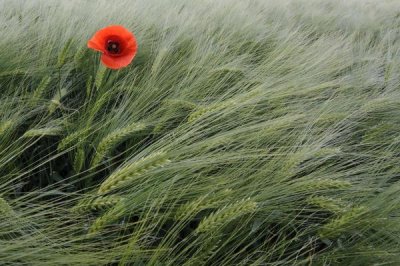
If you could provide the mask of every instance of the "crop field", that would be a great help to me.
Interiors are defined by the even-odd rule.
[[[255,265],[277,266],[296,265],[361,265],[400,265],[400,0],[375,0],[128,0],[112,1],[77,0],[63,1],[41,0],[0,0],[0,265],[94,265],[216,266]]]

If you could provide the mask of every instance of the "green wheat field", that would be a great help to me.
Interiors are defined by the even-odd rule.
[[[192,0],[135,0],[105,1],[0,0],[0,265],[158,265],[186,266],[207,265],[345,265],[400,265],[400,0]],[[106,69],[100,62],[100,54],[87,48],[87,42],[98,29],[114,24],[123,25],[135,34],[139,47],[135,58],[128,67],[117,70]]]

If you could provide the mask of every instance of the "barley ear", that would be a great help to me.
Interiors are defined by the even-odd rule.
[[[58,151],[62,151],[63,150],[71,147],[77,143],[81,141],[78,140],[82,139],[82,136],[85,136],[89,129],[85,128],[85,129],[78,130],[73,133],[68,135],[63,139],[62,139],[57,148]]]
[[[188,121],[189,123],[193,123],[199,119],[204,116],[212,113],[226,108],[232,106],[236,104],[236,101],[232,100],[226,100],[226,101],[215,104],[210,105],[205,107],[200,107],[189,116]]]
[[[192,258],[187,261],[184,265],[185,266],[196,266],[207,265],[207,261],[213,256],[220,246],[221,242],[222,242],[221,237],[221,236],[217,234],[210,237],[207,237],[203,242]]]
[[[0,199],[0,220],[2,216],[3,217],[9,217],[9,216],[14,214],[13,210],[6,200],[4,200],[1,196]]]
[[[351,183],[348,181],[343,180],[323,179],[315,179],[317,180],[312,180],[308,182],[306,182],[305,186],[302,188],[308,191],[313,191],[311,192],[319,191],[323,191],[331,189],[346,189],[350,187],[351,187]]]
[[[357,225],[356,221],[363,215],[367,212],[367,208],[366,208],[362,206],[360,207],[355,207],[348,211],[342,215],[336,218],[335,218],[326,224],[320,229],[319,234],[321,238],[335,238],[339,236],[343,233],[356,226],[358,226]]]
[[[216,208],[220,206],[231,199],[233,193],[233,189],[226,189],[222,191],[213,194],[209,194],[200,197],[181,206],[177,210],[175,215],[175,219],[179,220],[187,218],[188,216],[192,216],[201,211],[207,209]]]
[[[94,221],[90,227],[88,232],[88,236],[91,236],[95,235],[101,231],[107,226],[114,223],[114,222],[119,220],[124,214],[124,209],[122,205],[118,205],[104,213],[103,215],[99,217]]]
[[[196,233],[203,233],[213,231],[233,220],[243,215],[248,213],[252,213],[256,210],[257,206],[256,202],[249,199],[245,199],[226,206],[218,210],[202,220],[196,230]]]
[[[76,149],[76,150],[73,163],[73,168],[76,173],[79,173],[83,167],[85,163],[85,149],[81,146]]]
[[[13,124],[12,120],[8,120],[4,121],[0,121],[0,136],[1,136],[7,132],[7,131],[13,127],[14,123]]]
[[[38,86],[33,93],[31,102],[33,103],[31,104],[36,104],[39,99],[43,97],[46,92],[46,90],[48,87],[51,81],[51,77],[49,76],[45,76],[41,81]]]
[[[67,57],[69,51],[72,44],[72,38],[70,38],[66,43],[63,48],[58,57],[57,63],[57,67],[62,67],[65,63],[65,61]]]
[[[95,84],[97,89],[100,89],[103,83],[104,78],[107,68],[102,64],[100,64],[96,73],[95,80]]]
[[[106,179],[101,185],[98,191],[99,194],[103,194],[108,192],[113,189],[119,187],[125,183],[154,169],[163,167],[170,162],[165,152],[157,152],[141,159],[131,164],[126,165],[121,168],[117,170]]]
[[[85,46],[81,46],[75,54],[74,57],[74,61],[76,65],[79,65],[80,64],[82,60],[85,56],[88,50],[89,49]]]
[[[341,213],[347,209],[347,206],[342,202],[338,200],[326,197],[320,196],[312,196],[307,199],[307,203],[318,207],[322,209],[323,210],[328,211],[332,213],[337,214]]]
[[[83,213],[87,211],[94,210],[104,210],[106,209],[114,206],[122,200],[122,198],[118,196],[111,195],[109,196],[94,196],[86,197],[83,199],[79,201],[77,205],[73,207],[71,211],[77,213]]]
[[[92,89],[93,77],[91,76],[89,76],[86,81],[86,96],[89,97],[91,93]]]
[[[63,128],[59,126],[55,126],[55,127],[34,128],[29,130],[24,133],[23,137],[30,138],[34,137],[53,136],[58,136],[63,134]]]
[[[50,114],[54,113],[61,105],[61,99],[68,94],[68,92],[66,88],[62,88],[61,90],[56,91],[49,103],[48,110]]]
[[[94,167],[101,163],[104,158],[111,153],[116,146],[127,139],[131,136],[145,128],[145,125],[143,124],[134,123],[124,128],[118,129],[112,132],[103,138],[98,145],[96,149],[96,153],[91,163],[91,167]]]

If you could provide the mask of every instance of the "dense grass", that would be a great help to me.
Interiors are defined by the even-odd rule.
[[[0,265],[400,265],[400,71],[400,3],[396,1],[227,1],[148,1],[100,1],[0,0],[0,190]],[[116,71],[107,70],[99,64],[99,55],[86,48],[86,43],[96,30],[110,24],[121,24],[132,30],[138,38],[140,52],[129,67]]]

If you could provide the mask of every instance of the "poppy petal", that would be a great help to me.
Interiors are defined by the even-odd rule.
[[[131,52],[136,53],[138,48],[138,45],[135,37],[133,37],[128,43],[128,49],[132,50],[131,51]]]
[[[124,67],[125,67],[131,63],[135,55],[135,53],[131,53],[123,56],[117,56],[119,57],[112,56],[106,55],[108,54],[103,54],[101,57],[101,62],[102,60],[103,64],[112,69],[118,69]]]
[[[111,35],[117,36],[126,42],[128,42],[132,39],[133,35],[131,32],[122,26],[118,25],[112,25],[101,29],[100,30],[96,32],[95,37],[96,37],[104,41],[108,36],[113,36]]]
[[[94,37],[89,40],[87,44],[88,48],[89,48],[102,52],[105,50],[104,43],[104,41],[99,40],[99,39],[94,36]]]
[[[128,55],[128,54],[132,55],[131,54],[135,55],[137,51],[137,47],[138,48],[136,43],[131,43],[133,44],[128,44],[130,45],[126,47],[122,54],[122,56]]]

